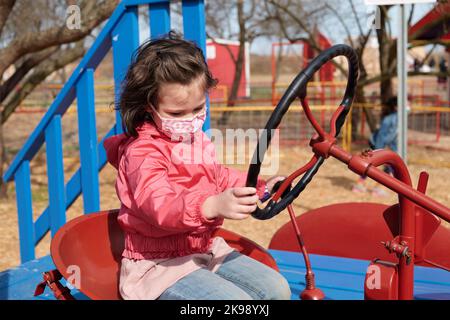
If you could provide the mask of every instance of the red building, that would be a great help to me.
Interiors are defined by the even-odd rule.
[[[235,64],[232,57],[236,60],[238,55],[239,47],[239,42],[219,39],[207,40],[207,59],[208,65],[214,77],[218,79],[219,81],[217,88],[211,91],[210,96],[211,101],[221,102],[225,102],[228,98],[232,85],[235,73]],[[245,55],[242,75],[241,78],[237,97],[240,98],[250,97],[250,63],[249,44],[246,42],[245,49]]]

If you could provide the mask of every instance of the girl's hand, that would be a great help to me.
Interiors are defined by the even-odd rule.
[[[238,187],[236,188],[230,188],[217,195],[211,196],[206,199],[202,206],[202,213],[205,218],[209,219],[213,219],[218,217],[222,217],[227,219],[240,220],[248,218],[252,212],[256,211],[258,198],[256,192],[256,188],[250,187]]]
[[[266,183],[267,187],[270,193],[272,193],[272,190],[274,186],[277,182],[282,181],[287,178],[284,176],[274,176],[270,178],[266,181]]]

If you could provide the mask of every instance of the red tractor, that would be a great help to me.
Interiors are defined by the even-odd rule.
[[[216,234],[222,236],[231,246],[287,275],[293,293],[298,293],[302,299],[350,299],[355,298],[378,299],[411,299],[420,297],[430,299],[450,299],[450,274],[438,269],[450,270],[450,230],[442,224],[442,219],[450,223],[450,209],[425,195],[428,179],[427,173],[421,172],[417,189],[413,187],[407,167],[397,153],[387,150],[368,151],[358,155],[349,154],[335,143],[352,105],[358,78],[358,59],[353,49],[345,45],[336,45],[322,52],[295,78],[272,113],[260,138],[248,171],[247,186],[255,186],[265,153],[270,144],[271,138],[293,101],[299,98],[308,119],[316,131],[310,142],[313,153],[311,160],[286,178],[263,207],[258,207],[252,216],[258,219],[270,219],[287,208],[292,221],[280,228],[273,237],[268,251],[255,243],[230,231],[219,229]],[[62,299],[73,299],[71,292],[58,281],[63,277],[70,280],[70,265],[77,265],[81,269],[82,275],[78,290],[87,297],[94,299],[120,299],[118,288],[120,259],[124,244],[122,232],[117,222],[118,209],[83,216],[69,222],[58,231],[51,243],[51,253],[56,269],[45,273],[43,282],[38,286],[36,294],[41,294],[47,285],[52,289],[56,297]],[[361,176],[366,176],[385,186],[398,194],[399,202],[392,206],[370,203],[344,203],[314,209],[296,218],[291,205],[314,177],[320,167],[331,156],[346,164],[350,170]],[[307,84],[322,66],[337,56],[345,56],[348,62],[348,80],[343,100],[332,116],[330,124],[330,132],[326,132],[315,119],[308,105],[307,96]],[[393,177],[377,167],[388,163],[394,170]],[[346,287],[337,294],[334,286],[339,281],[344,281]],[[415,273],[422,279],[420,283],[415,291]],[[315,276],[311,267],[312,263],[320,269]],[[303,262],[296,261],[299,252],[303,254]],[[311,260],[305,246],[315,256]],[[299,275],[306,278],[303,282],[299,281]],[[355,292],[344,296],[342,292]]]

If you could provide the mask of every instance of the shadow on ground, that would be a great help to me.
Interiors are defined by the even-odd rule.
[[[329,179],[333,186],[335,186],[340,187],[349,190],[351,190],[353,185],[356,181],[356,179],[354,180],[344,176],[327,176],[324,178]]]

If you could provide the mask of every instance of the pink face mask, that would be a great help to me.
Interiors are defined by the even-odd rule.
[[[153,106],[151,106],[151,113],[154,121],[159,130],[161,131],[173,140],[182,140],[187,137],[191,136],[200,129],[201,129],[205,120],[206,116],[206,111],[204,110],[200,112],[192,117],[188,118],[171,118],[163,117],[157,112]]]

